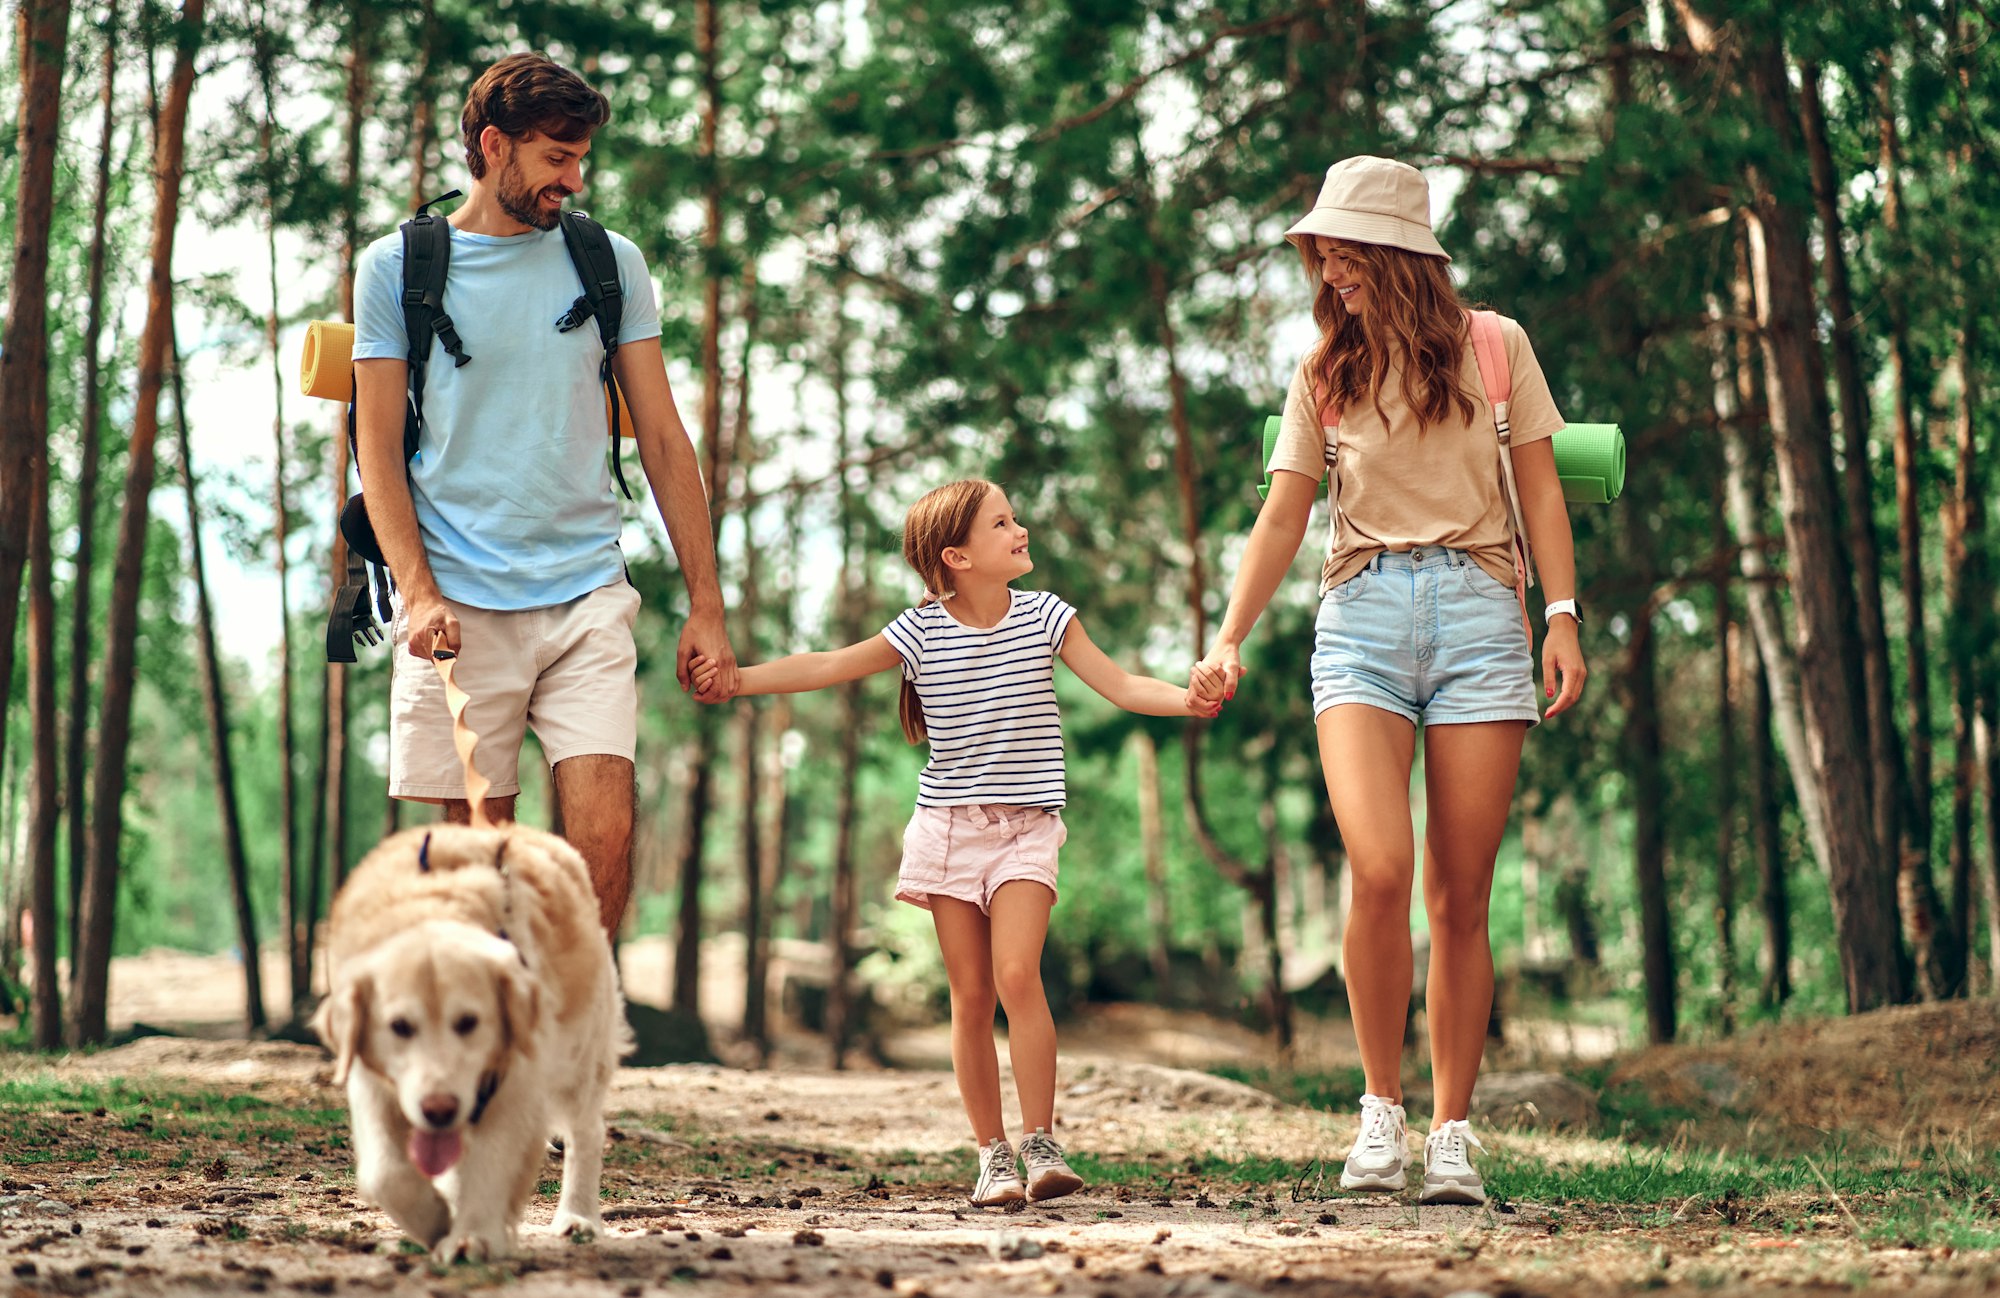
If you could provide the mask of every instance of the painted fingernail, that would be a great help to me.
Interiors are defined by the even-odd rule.
[[[1552,687],[1545,690],[1545,696],[1550,698],[1554,697],[1555,692]]]

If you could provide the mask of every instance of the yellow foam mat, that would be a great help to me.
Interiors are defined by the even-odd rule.
[[[353,398],[352,356],[355,332],[353,324],[321,320],[309,323],[301,359],[301,389],[304,395],[346,403]]]

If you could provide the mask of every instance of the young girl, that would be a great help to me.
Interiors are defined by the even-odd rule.
[[[907,829],[895,896],[932,912],[950,986],[954,1074],[979,1147],[980,1175],[971,1202],[982,1207],[1064,1196],[1083,1185],[1052,1136],[1057,1039],[1038,971],[1051,909],[1057,897],[1057,852],[1067,834],[1059,812],[1065,801],[1064,750],[1052,677],[1057,654],[1088,685],[1115,705],[1143,714],[1213,716],[1220,710],[1221,671],[1199,671],[1191,688],[1126,673],[1092,643],[1070,605],[1048,592],[1015,591],[1010,584],[1033,570],[1027,533],[999,486],[969,479],[930,491],[908,512],[903,555],[925,584],[922,600],[867,641],[829,652],[798,654],[740,670],[739,694],[811,691],[900,666],[902,727],[912,744],[929,739],[930,759],[920,776],[917,810]],[[993,1029],[996,994],[1007,1015],[1009,1047],[1025,1134],[1020,1143],[1020,1165],[1005,1135]],[[692,667],[697,699],[720,702],[717,663],[698,658]]]
[[[1351,1010],[1366,1075],[1359,1134],[1341,1177],[1349,1189],[1400,1191],[1410,1159],[1398,1065],[1413,973],[1408,915],[1415,860],[1407,793],[1418,727],[1424,727],[1427,815],[1424,890],[1432,942],[1426,998],[1435,1091],[1420,1202],[1483,1203],[1485,1190],[1470,1161],[1468,1110],[1483,1051],[1493,989],[1487,901],[1526,732],[1537,720],[1530,644],[1513,561],[1514,530],[1500,456],[1508,454],[1545,596],[1544,685],[1552,718],[1578,701],[1584,684],[1572,542],[1549,439],[1563,424],[1524,332],[1511,319],[1498,322],[1512,379],[1511,452],[1504,451],[1461,308],[1429,221],[1428,185],[1417,169],[1385,159],[1357,156],[1331,167],[1315,209],[1289,231],[1313,283],[1320,336],[1291,382],[1269,488],[1206,666],[1226,672],[1228,696],[1242,673],[1238,650],[1299,550],[1319,480],[1328,477],[1333,530],[1322,573],[1311,676],[1318,740],[1328,794],[1350,861],[1353,903],[1343,953]]]

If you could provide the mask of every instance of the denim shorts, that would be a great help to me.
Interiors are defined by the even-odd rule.
[[[1390,711],[1420,725],[1539,720],[1529,643],[1514,589],[1490,576],[1467,552],[1428,545],[1405,552],[1384,552],[1323,597],[1317,618],[1310,670],[1315,716],[1336,705],[1358,703]]]

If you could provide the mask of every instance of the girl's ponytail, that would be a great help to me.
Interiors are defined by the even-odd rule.
[[[899,715],[904,735],[911,745],[923,744],[927,738],[927,730],[921,701],[912,682],[905,676],[901,681],[899,708]]]
[[[916,608],[953,597],[952,574],[942,555],[945,549],[963,545],[969,540],[980,506],[995,486],[985,480],[969,479],[951,483],[925,494],[913,505],[905,519],[903,546],[905,560],[924,582],[924,593]],[[928,733],[920,697],[907,675],[902,677],[898,712],[904,734],[912,745],[925,743]]]

